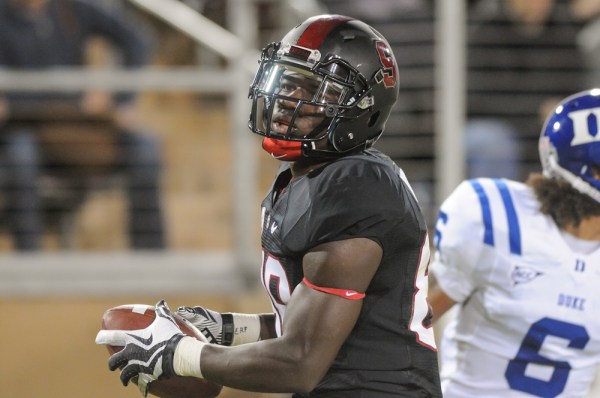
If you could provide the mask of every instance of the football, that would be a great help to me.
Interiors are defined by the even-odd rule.
[[[150,394],[163,398],[212,398],[217,396],[221,393],[222,386],[209,381],[193,377],[183,377],[177,376],[169,379],[159,380],[150,383],[148,390]],[[111,308],[105,311],[102,320],[102,330],[133,330],[142,329],[150,325],[153,321],[155,317],[154,306],[142,304],[132,304],[128,305],[123,305]],[[178,325],[185,334],[196,338],[204,342],[208,342],[206,338],[188,321],[175,313],[172,314]],[[124,348],[107,345],[110,356]],[[136,383],[136,378],[132,381]]]

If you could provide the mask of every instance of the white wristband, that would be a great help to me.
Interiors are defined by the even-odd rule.
[[[184,336],[176,346],[173,361],[173,367],[176,374],[180,376],[191,376],[201,378],[203,378],[200,365],[201,357],[201,353],[206,343],[200,341],[192,337]]]
[[[259,314],[250,314],[232,313],[233,323],[234,328],[233,335],[232,346],[256,342],[260,340],[261,325]]]

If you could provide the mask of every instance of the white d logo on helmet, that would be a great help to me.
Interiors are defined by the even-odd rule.
[[[573,122],[573,126],[574,136],[571,142],[572,146],[591,143],[596,141],[600,141],[600,131],[596,131],[596,135],[592,135],[588,120],[589,116],[593,114],[596,119],[597,130],[600,129],[600,107],[598,108],[585,109],[574,111],[569,113],[568,116]]]

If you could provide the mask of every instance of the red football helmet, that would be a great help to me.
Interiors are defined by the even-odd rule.
[[[280,42],[270,44],[263,50],[258,70],[251,86],[249,95],[253,102],[249,125],[252,132],[265,136],[263,147],[275,156],[283,160],[295,160],[302,156],[317,157],[333,157],[370,147],[381,135],[392,108],[398,97],[399,80],[397,64],[389,44],[384,37],[367,24],[353,18],[336,15],[323,15],[310,18],[288,32]],[[327,145],[319,143],[326,141]]]

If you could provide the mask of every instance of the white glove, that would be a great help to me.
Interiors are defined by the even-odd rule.
[[[179,307],[176,313],[189,321],[200,330],[210,343],[214,343],[226,346],[232,346],[254,342],[260,340],[261,324],[259,314],[219,313],[199,306],[193,307]]]
[[[210,310],[200,306],[193,307],[179,307],[176,313],[186,319],[199,329],[198,330],[207,338],[210,343],[222,345],[230,345],[233,337],[233,320],[231,315],[227,314],[222,314],[218,312]],[[228,331],[224,335],[224,330],[225,329]]]
[[[114,346],[124,346],[124,349],[112,355],[109,359],[109,367],[111,371],[121,368],[120,378],[123,385],[127,386],[131,378],[138,377],[138,386],[143,396],[147,396],[149,383],[160,378],[167,378],[176,375],[173,366],[173,359],[176,347],[184,335],[173,318],[165,300],[160,300],[155,307],[156,316],[154,320],[147,328],[133,331],[121,330],[101,330],[96,337],[96,343]]]

